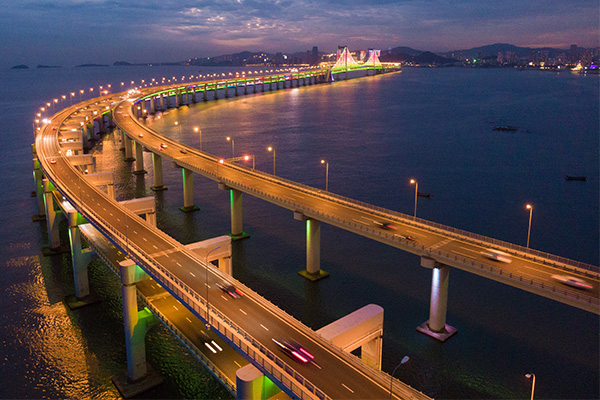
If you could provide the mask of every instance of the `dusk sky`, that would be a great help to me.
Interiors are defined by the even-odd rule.
[[[26,64],[33,67],[39,64],[70,66],[85,63],[111,64],[115,61],[144,62],[178,61],[190,58],[221,55],[245,50],[275,52],[305,51],[317,45],[321,51],[335,51],[338,45],[347,45],[352,49],[381,48],[406,46],[421,50],[442,51],[468,48],[501,42],[520,46],[568,48],[572,43],[584,47],[599,47],[599,0],[587,0],[342,0],[138,0],[132,1],[102,0],[1,0],[0,67]]]

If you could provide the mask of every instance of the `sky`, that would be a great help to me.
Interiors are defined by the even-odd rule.
[[[116,61],[141,62],[174,62],[196,57],[208,57],[243,51],[287,52],[306,51],[317,45],[320,51],[333,52],[340,45],[347,45],[352,50],[404,46],[436,52],[470,48],[495,43],[510,43],[518,46],[568,48],[572,43],[584,47],[600,47],[600,6],[597,0],[189,0],[0,0],[0,68],[24,63],[31,67],[39,64],[70,66],[86,63],[111,64]]]

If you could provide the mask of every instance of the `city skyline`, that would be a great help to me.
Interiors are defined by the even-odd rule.
[[[451,5],[440,1],[374,1],[362,2],[339,0],[315,3],[311,1],[288,2],[284,1],[255,2],[242,0],[213,3],[192,1],[149,1],[142,4],[125,4],[102,0],[85,1],[71,0],[60,2],[28,0],[20,4],[5,4],[1,18],[3,22],[2,41],[7,44],[0,52],[5,67],[21,64],[68,65],[82,63],[100,63],[110,59],[137,62],[172,62],[197,57],[209,57],[246,50],[273,52],[302,52],[317,46],[324,51],[332,51],[339,45],[347,45],[351,48],[383,48],[404,46],[442,52],[502,42],[524,47],[543,47],[566,48],[573,44],[583,47],[598,47],[598,2],[585,0],[572,4],[551,0],[537,6],[511,0],[503,3],[462,0]]]

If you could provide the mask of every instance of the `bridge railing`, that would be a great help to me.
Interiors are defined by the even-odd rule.
[[[408,215],[330,192],[326,192],[288,179],[279,177],[241,165],[227,162],[226,166],[263,179],[316,196],[325,198],[349,206],[356,207],[372,213],[375,211],[382,219],[393,218],[400,222],[449,236],[453,236],[461,240],[469,241],[484,246],[494,246],[517,253],[523,257],[559,267],[566,270],[575,270],[597,276],[600,272],[600,268],[593,265],[522,246],[449,226]],[[218,158],[209,156],[203,152],[205,158],[218,162]],[[187,163],[188,168],[197,168]]]

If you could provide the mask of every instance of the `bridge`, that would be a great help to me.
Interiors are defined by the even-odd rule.
[[[154,190],[162,190],[162,158],[182,167],[185,210],[193,210],[193,174],[198,174],[218,182],[220,188],[231,192],[231,237],[244,237],[241,202],[243,192],[291,210],[294,218],[305,221],[307,229],[307,265],[303,275],[316,280],[325,274],[320,268],[320,223],[327,223],[421,256],[421,266],[432,269],[432,291],[430,317],[419,329],[443,341],[456,330],[445,323],[449,268],[458,268],[560,301],[598,314],[598,272],[596,267],[451,228],[339,196],[235,164],[169,139],[145,126],[144,115],[168,107],[194,103],[200,93],[206,100],[210,91],[213,97],[235,95],[240,88],[246,93],[281,83],[285,86],[326,82],[330,69],[287,74],[154,87],[129,94],[109,95],[73,106],[55,115],[50,122],[39,129],[35,144],[36,160],[42,169],[36,169],[36,186],[41,197],[47,199],[45,208],[52,248],[56,222],[47,204],[52,204],[52,187],[88,221],[147,274],[183,304],[198,318],[208,323],[218,335],[291,396],[297,398],[382,398],[390,395],[389,383],[393,381],[393,395],[399,398],[426,398],[422,394],[364,363],[282,311],[146,221],[140,218],[99,189],[83,168],[66,154],[82,155],[84,144],[95,132],[94,119],[100,132],[114,122],[122,134],[126,157],[133,158],[135,145],[136,173],[144,170],[142,152],[145,148],[153,153]],[[274,337],[294,337],[312,351],[318,364],[296,365],[280,358],[277,346],[270,339]],[[244,313],[234,310],[217,295],[211,282],[227,281],[245,289]],[[584,277],[594,285],[591,291],[583,292],[557,283],[552,277],[558,270]],[[481,254],[487,248],[501,249],[509,253],[513,261],[509,264],[497,263]],[[81,135],[77,142],[61,141],[73,129]],[[42,171],[46,178],[45,193],[41,195]],[[109,179],[100,183],[110,185]]]

